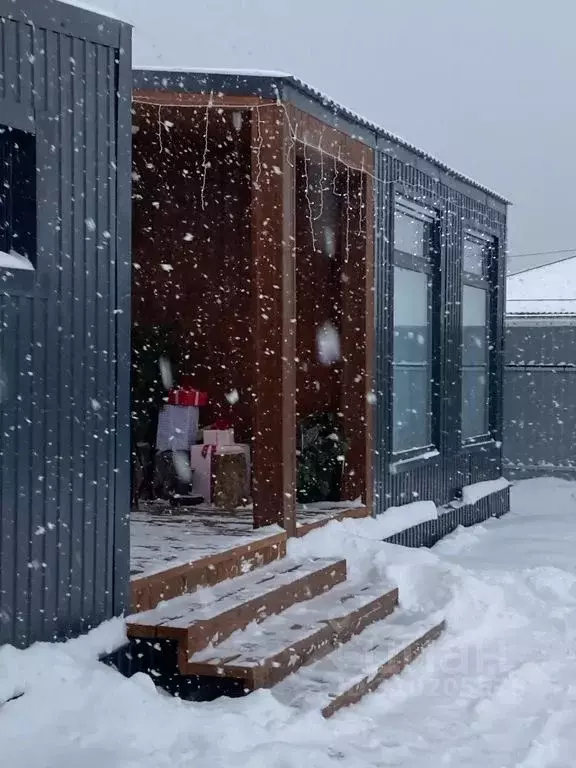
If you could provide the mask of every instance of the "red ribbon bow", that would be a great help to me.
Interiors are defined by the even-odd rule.
[[[228,421],[224,419],[220,418],[209,428],[217,431],[224,431],[232,428],[232,424]]]

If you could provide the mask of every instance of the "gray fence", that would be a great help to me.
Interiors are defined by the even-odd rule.
[[[576,477],[576,317],[512,317],[507,318],[506,341],[506,359],[504,393],[504,467],[509,476],[555,475]]]

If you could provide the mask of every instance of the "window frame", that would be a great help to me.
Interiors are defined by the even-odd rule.
[[[428,205],[418,204],[398,193],[393,198],[391,237],[391,283],[392,287],[391,302],[392,317],[391,352],[391,423],[390,427],[391,471],[395,472],[398,466],[406,462],[406,467],[411,466],[420,459],[426,461],[439,455],[439,427],[440,381],[441,365],[439,352],[440,346],[441,278],[439,267],[441,227],[441,217],[439,211]],[[395,341],[394,326],[395,288],[394,271],[396,267],[403,269],[426,274],[428,278],[428,294],[429,298],[428,313],[430,348],[430,366],[431,380],[429,394],[430,418],[430,441],[427,445],[403,450],[395,450],[394,441],[395,418],[394,413],[394,396],[395,370],[394,353]],[[426,252],[419,256],[395,249],[395,222],[398,212],[423,221],[430,225]]]
[[[32,135],[35,143],[35,160],[36,244],[33,270],[19,269],[0,266],[0,291],[9,295],[38,296],[48,296],[51,289],[53,265],[53,255],[55,247],[55,230],[58,201],[54,195],[52,166],[54,162],[53,151],[56,142],[57,114],[35,111],[23,105],[0,98],[1,125]],[[39,199],[45,201],[41,207]]]
[[[35,136],[32,132],[14,128],[2,122],[0,116],[0,254],[10,255],[12,251],[29,260],[33,269],[27,271],[36,271],[38,251],[37,220],[38,201],[36,171],[37,165]],[[27,233],[30,236],[21,242],[16,241],[20,225],[24,219],[30,228]],[[23,174],[24,181],[18,177],[23,157],[26,161],[25,165],[31,164],[31,174]],[[10,267],[2,266],[1,268],[16,271],[27,269],[24,267]],[[21,218],[22,209],[26,215]],[[22,202],[30,205],[22,207]],[[28,152],[32,152],[32,156],[28,157]],[[5,185],[6,192],[2,192]],[[27,166],[26,171],[30,170]]]
[[[460,387],[460,442],[463,449],[472,449],[476,446],[483,445],[494,441],[494,427],[492,415],[492,399],[493,395],[492,378],[495,369],[493,355],[495,333],[493,327],[492,312],[494,297],[494,289],[492,277],[493,267],[493,260],[498,252],[498,242],[495,236],[470,227],[465,227],[462,234],[461,295],[462,320],[461,325],[461,344],[463,345],[464,324],[463,320],[464,290],[466,286],[485,291],[485,305],[486,361],[483,367],[486,377],[487,395],[485,417],[487,431],[480,434],[464,438],[463,427],[464,399],[463,385],[464,379],[464,364],[461,360]],[[464,261],[465,244],[467,240],[482,244],[485,248],[481,274],[466,271]],[[471,366],[470,370],[480,370],[480,366]]]

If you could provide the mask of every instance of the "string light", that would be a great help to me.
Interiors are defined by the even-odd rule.
[[[206,111],[216,108],[220,110],[248,110],[252,112],[256,109],[257,119],[259,119],[260,110],[270,107],[282,109],[288,125],[290,136],[291,150],[296,143],[315,151],[320,151],[325,157],[330,158],[349,170],[359,172],[369,178],[375,183],[385,188],[401,185],[404,195],[408,197],[412,194],[415,200],[429,197],[430,192],[421,184],[409,182],[398,173],[395,178],[383,178],[365,168],[363,159],[360,166],[342,159],[340,145],[336,154],[311,144],[306,138],[299,137],[297,131],[298,123],[292,124],[289,113],[284,102],[279,99],[275,102],[259,104],[249,103],[239,103],[231,104],[223,102],[217,104],[213,104],[213,92],[211,92],[209,103],[206,107]],[[169,107],[181,109],[201,109],[204,105],[184,103],[176,100],[172,101],[164,100],[160,102],[145,98],[135,98],[132,103],[146,106]],[[487,214],[477,211],[476,213],[483,219],[487,219]],[[366,149],[371,149],[366,144]]]
[[[208,161],[207,163],[208,147],[209,121],[209,112],[212,105],[213,93],[211,90],[208,103],[206,107],[205,128],[204,140],[203,163],[203,171],[201,189],[201,206],[202,210],[205,210],[205,191],[207,179],[207,175]]]
[[[257,133],[257,143],[256,156],[258,165],[257,166],[257,172],[256,177],[254,181],[254,186],[257,191],[260,187],[260,178],[262,169],[261,162],[261,158],[260,154],[263,143],[263,139],[261,129],[260,106],[256,106],[256,111]]]
[[[299,137],[294,129],[287,110],[285,104],[278,105],[277,103],[254,105],[256,104],[232,104],[220,103],[216,104],[212,103],[205,107],[206,109],[231,110],[243,110],[256,111],[258,116],[260,110],[269,107],[277,108],[281,106],[286,117],[290,131],[290,138],[293,143],[304,145],[313,150],[317,151],[321,151],[324,156],[333,159],[342,165],[358,172],[362,172],[363,165],[359,165],[343,160],[341,154],[341,148],[338,146],[338,154],[334,154],[309,142],[305,139]],[[144,106],[153,106],[167,108],[190,109],[202,109],[204,105],[164,101],[160,102],[144,99],[134,99],[132,103]],[[376,181],[385,184],[398,183],[398,180],[389,180],[379,179],[364,168],[364,173]],[[294,125],[298,126],[298,122]],[[371,149],[365,145],[367,149]]]
[[[321,147],[322,141],[322,136],[320,136],[318,149],[320,152],[320,203],[318,215],[316,216],[314,220],[319,220],[322,216],[324,208],[324,154]]]
[[[316,246],[314,228],[314,220],[312,212],[312,207],[309,192],[308,164],[306,153],[306,143],[303,149],[305,189],[305,196],[307,204],[312,244],[312,250],[316,252]]]
[[[346,167],[346,213],[347,211],[346,219],[345,242],[345,264],[347,264],[349,259],[350,240],[349,239],[350,219],[349,215],[350,205],[350,168]]]
[[[161,117],[162,105],[158,105],[158,130],[159,148],[159,152],[162,153],[163,151],[163,146],[162,125],[162,121]]]

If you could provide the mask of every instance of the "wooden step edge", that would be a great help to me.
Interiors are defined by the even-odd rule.
[[[210,643],[217,645],[235,632],[245,629],[251,622],[261,623],[269,616],[279,614],[296,603],[304,602],[327,592],[333,587],[346,581],[347,577],[347,567],[345,559],[328,564],[311,573],[306,574],[263,595],[260,595],[208,620],[195,622],[189,629],[187,650],[188,656],[207,647]]]
[[[238,546],[220,553],[206,556],[192,562],[179,565],[151,575],[138,577],[131,580],[131,614],[153,609],[161,602],[196,590],[201,587],[212,586],[226,580],[239,576],[280,559],[286,556],[287,535],[284,531],[259,540]]]
[[[324,518],[310,522],[297,522],[296,533],[296,538],[301,538],[314,531],[324,527],[333,521],[341,522],[347,519],[363,519],[371,517],[371,511],[366,507],[352,507],[348,509],[335,511]]]
[[[361,700],[366,694],[373,692],[385,681],[401,672],[422,653],[424,649],[439,637],[445,628],[445,621],[443,620],[414,641],[393,657],[380,666],[376,672],[367,676],[355,685],[339,694],[326,706],[322,710],[322,715],[326,718],[333,716],[336,712],[343,708],[354,704]]]
[[[314,571],[308,571],[289,582],[269,589],[253,598],[237,604],[221,613],[202,619],[192,620],[188,626],[173,626],[168,623],[159,623],[127,622],[127,632],[129,637],[149,638],[154,637],[178,640],[182,647],[178,655],[181,660],[207,647],[211,643],[215,645],[229,637],[234,632],[244,629],[252,622],[260,623],[268,617],[282,612],[296,603],[305,601],[326,593],[333,587],[346,581],[347,571],[345,560],[338,560],[326,564]]]
[[[233,661],[212,663],[194,662],[188,658],[184,659],[181,668],[183,674],[190,675],[231,678],[243,681],[245,689],[250,691],[262,688],[270,688],[300,668],[324,657],[362,631],[371,624],[385,618],[392,613],[398,604],[398,588],[393,589],[352,612],[326,621],[326,625],[298,642],[263,660],[262,664],[251,667],[235,666]]]

